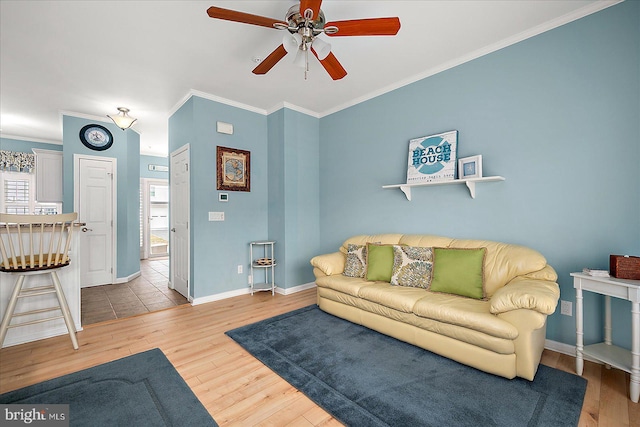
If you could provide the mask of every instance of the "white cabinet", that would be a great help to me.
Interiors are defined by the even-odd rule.
[[[276,263],[274,256],[274,247],[275,241],[255,241],[250,243],[251,278],[251,294],[257,291],[270,291],[274,296],[276,286],[274,282],[274,270]],[[262,274],[264,272],[264,282],[257,282]]]
[[[36,171],[36,201],[41,203],[44,202],[52,202],[61,203],[63,200],[63,153],[59,151],[36,149],[32,149],[35,155]]]

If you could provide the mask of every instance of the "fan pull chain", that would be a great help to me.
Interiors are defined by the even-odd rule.
[[[308,57],[309,49],[305,50],[305,69],[304,76],[305,80],[307,80],[309,69],[309,64]]]

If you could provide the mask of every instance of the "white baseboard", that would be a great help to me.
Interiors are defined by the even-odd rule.
[[[576,353],[576,346],[546,339],[545,342],[545,349],[568,355],[575,357]]]
[[[190,297],[189,300],[192,305],[197,305],[217,301],[251,293],[250,288],[249,288],[225,292],[204,297],[194,298]],[[288,288],[282,288],[276,287],[275,293],[284,295],[288,295],[316,287],[315,282],[312,282]]]
[[[142,275],[140,271],[137,272],[132,274],[126,277],[122,278],[116,278],[114,284],[117,284],[126,283]]]
[[[309,289],[315,288],[316,286],[315,282],[311,282],[309,283],[303,284],[289,288],[276,288],[276,293],[278,293],[284,295],[288,295]]]

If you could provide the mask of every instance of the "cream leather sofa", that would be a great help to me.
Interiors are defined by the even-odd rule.
[[[316,278],[318,306],[324,311],[484,371],[508,378],[520,377],[533,381],[544,346],[547,316],[555,311],[559,297],[556,272],[537,251],[521,246],[489,241],[456,239],[427,235],[382,234],[370,236],[362,235],[347,239],[338,252],[317,256],[311,260]],[[348,244],[365,245],[371,243],[447,248],[486,248],[483,274],[486,300],[475,299],[449,294],[431,292],[422,288],[394,286],[389,283],[343,276]]]

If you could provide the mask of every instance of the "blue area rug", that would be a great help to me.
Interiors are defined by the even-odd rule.
[[[586,387],[586,379],[541,364],[533,382],[518,378],[510,380],[480,371],[323,312],[314,305],[227,332],[229,336],[266,365],[347,426],[509,426],[574,426],[578,424]]]
[[[70,426],[137,426],[217,426],[216,423],[163,353],[158,348],[147,351],[0,395],[0,404],[69,404]]]

